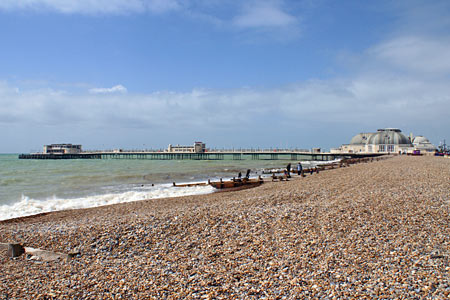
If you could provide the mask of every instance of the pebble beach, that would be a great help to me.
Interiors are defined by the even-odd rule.
[[[78,252],[74,258],[51,261],[32,260],[25,255],[15,258],[8,257],[4,250],[0,255],[0,299],[450,299],[450,159],[442,157],[395,156],[384,160],[356,164],[279,182],[269,182],[251,189],[202,195],[140,201],[87,209],[62,211],[0,222],[0,243],[11,243],[63,253]]]

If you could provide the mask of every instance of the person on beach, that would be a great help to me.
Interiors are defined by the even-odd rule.
[[[298,175],[301,175],[302,170],[302,166],[300,162],[297,164],[297,169]]]
[[[291,163],[289,163],[286,168],[286,174],[288,178],[292,177],[290,175],[291,167]]]

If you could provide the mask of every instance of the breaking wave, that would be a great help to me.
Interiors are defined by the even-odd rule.
[[[170,185],[155,185],[155,186],[138,189],[138,190],[89,196],[71,199],[65,199],[54,197],[41,200],[30,198],[24,195],[20,201],[7,205],[0,205],[0,220],[3,220],[49,212],[73,209],[89,208],[120,203],[161,198],[213,193],[214,188],[210,186],[178,187],[174,187]]]

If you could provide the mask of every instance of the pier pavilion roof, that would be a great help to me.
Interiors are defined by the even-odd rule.
[[[368,139],[375,133],[359,133],[352,138],[350,142],[350,145],[363,145],[367,144]]]
[[[400,129],[392,128],[387,128],[385,129],[378,129],[378,131],[372,135],[370,137],[367,142],[367,144],[377,145],[384,144],[403,145],[407,145],[412,146],[411,141],[406,136],[402,134]]]

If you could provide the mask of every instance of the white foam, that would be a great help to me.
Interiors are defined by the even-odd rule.
[[[334,159],[336,160],[322,161],[310,161],[308,162],[317,166],[320,165],[324,165],[334,163],[340,162],[342,160],[340,159]]]
[[[185,196],[212,193],[215,189],[211,186],[175,187],[164,185],[159,185],[144,190],[136,191],[129,191],[118,193],[112,193],[72,199],[64,199],[53,197],[43,200],[33,199],[23,195],[21,201],[8,205],[0,205],[0,220],[3,220],[48,212],[72,209],[77,209],[95,207],[114,204],[150,199]]]

